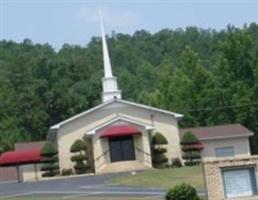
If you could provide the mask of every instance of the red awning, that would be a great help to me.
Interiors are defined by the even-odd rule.
[[[103,130],[101,134],[101,137],[112,137],[127,136],[140,134],[142,132],[139,129],[133,126],[122,124],[124,125],[114,125]]]
[[[0,166],[10,166],[28,164],[39,163],[41,160],[41,156],[40,154],[41,150],[39,149],[32,149],[28,150],[21,150],[11,151],[3,153],[0,157]]]

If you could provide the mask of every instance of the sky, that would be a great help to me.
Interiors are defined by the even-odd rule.
[[[188,26],[196,26],[200,28],[223,29],[229,24],[233,25],[237,27],[242,27],[245,23],[258,22],[258,0],[159,0],[108,0],[104,1],[82,0],[0,0],[0,39],[12,40],[20,42],[27,38],[31,39],[35,43],[49,43],[56,49],[60,49],[64,43],[73,44],[78,44],[84,46],[89,42],[92,37],[100,35],[100,25],[98,17],[98,10],[101,10],[104,20],[104,24],[106,33],[111,33],[111,31],[132,34],[136,31],[144,29],[153,33],[165,28],[173,29],[180,28],[184,28]]]

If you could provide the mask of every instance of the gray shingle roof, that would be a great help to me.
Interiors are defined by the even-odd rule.
[[[218,139],[230,138],[237,137],[248,137],[253,135],[253,133],[248,129],[242,125],[240,124],[229,124],[225,125],[222,125],[206,127],[188,128],[184,129],[180,129],[180,134],[181,138],[183,136],[185,132],[189,131],[193,133],[199,140]]]

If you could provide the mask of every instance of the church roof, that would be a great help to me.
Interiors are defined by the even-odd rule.
[[[180,130],[180,133],[181,139],[185,133],[189,131],[193,133],[199,140],[205,140],[222,139],[229,138],[244,137],[248,137],[253,135],[253,133],[248,129],[242,125],[240,124],[228,124],[224,125],[221,125],[206,127],[189,128],[183,129]]]
[[[116,102],[120,103],[137,107],[142,108],[156,112],[165,114],[170,115],[178,119],[180,119],[184,116],[181,114],[177,113],[161,109],[145,105],[128,101],[120,99],[113,98],[115,99],[113,99],[108,101],[101,104],[86,111],[72,117],[57,124],[49,128],[52,129],[57,129],[61,127],[61,126],[70,122],[74,120],[90,113],[102,108],[103,107],[108,105],[114,102]]]

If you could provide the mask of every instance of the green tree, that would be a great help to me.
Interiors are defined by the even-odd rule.
[[[201,126],[232,123],[241,123],[257,134],[258,128],[258,109],[257,105],[258,93],[258,27],[257,23],[252,23],[241,28],[229,27],[220,31],[190,27],[183,29],[163,29],[153,34],[143,30],[137,31],[132,35],[117,33],[107,39],[112,63],[113,73],[117,76],[119,87],[122,91],[123,99],[134,101],[184,114],[184,118],[180,122],[181,127]],[[101,41],[99,37],[93,37],[89,43],[84,46],[64,44],[60,50],[56,51],[48,44],[36,44],[27,39],[20,43],[4,40],[0,41],[0,142],[8,142],[13,149],[14,144],[19,141],[40,140],[45,139],[50,126],[101,103],[101,77],[103,77],[103,67]],[[255,147],[256,139],[252,140],[253,152],[258,152]]]

